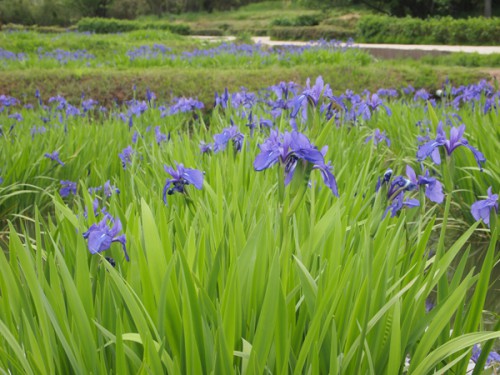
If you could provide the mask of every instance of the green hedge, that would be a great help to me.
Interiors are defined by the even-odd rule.
[[[75,31],[77,27],[73,26],[70,27],[52,26],[25,25],[9,23],[7,24],[1,25],[1,30],[6,31],[32,31],[40,33],[60,33],[70,31]]]
[[[191,33],[190,27],[188,25],[180,24],[174,24],[163,22],[143,22],[137,21],[121,20],[110,18],[82,18],[77,24],[78,31],[85,32],[92,32],[105,34],[110,33],[128,32],[129,31],[149,29],[166,30],[176,34],[187,35]]]
[[[328,26],[313,26],[309,27],[305,26],[303,27],[274,27],[269,30],[269,35],[272,39],[281,40],[317,40],[322,38],[328,40],[334,39],[343,40],[356,37],[352,30]]]
[[[286,18],[284,17],[273,19],[271,23],[272,26],[282,26],[286,27],[305,26],[315,26],[319,24],[321,20],[321,16],[317,15],[303,15],[293,18]]]
[[[439,44],[462,45],[500,45],[500,18],[482,18],[454,19],[450,17],[436,18],[432,18],[424,20],[409,17],[403,18],[397,18],[386,16],[367,16],[360,19],[357,24],[358,32],[356,40],[360,42],[393,43],[416,44]]]

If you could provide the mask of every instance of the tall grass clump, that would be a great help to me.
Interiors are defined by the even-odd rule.
[[[180,98],[164,103],[153,92],[107,111],[89,98],[73,104],[58,96],[46,101],[39,95],[25,108],[14,98],[2,96],[0,187],[0,332],[0,366],[12,373],[167,373],[171,374],[284,373],[395,374],[462,373],[477,362],[476,373],[495,365],[494,345],[499,336],[494,294],[498,271],[498,209],[493,195],[499,191],[500,163],[494,156],[498,146],[498,92],[484,82],[470,87],[444,87],[438,100],[423,90],[380,90],[376,93],[334,95],[320,77],[312,84],[281,83],[259,91],[218,92],[209,113],[195,98]],[[407,165],[421,177],[413,179]]]

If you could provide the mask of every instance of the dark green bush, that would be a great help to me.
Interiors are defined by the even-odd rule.
[[[71,26],[72,27],[49,26],[27,25],[23,25],[17,24],[10,23],[2,25],[1,30],[10,31],[34,31],[40,33],[60,33],[70,31],[75,31],[77,27]]]
[[[109,33],[115,33],[132,31],[137,30],[151,29],[162,30],[166,30],[176,34],[189,35],[191,30],[188,25],[180,24],[174,24],[162,22],[143,22],[137,21],[121,20],[110,18],[82,18],[77,24],[77,29],[82,32]]]
[[[431,18],[424,20],[409,17],[403,18],[397,18],[386,16],[368,16],[360,18],[357,25],[358,31],[357,41],[382,43],[431,44],[472,45],[500,45],[500,18],[482,18],[454,19],[450,17],[436,18]]]
[[[321,19],[320,15],[303,15],[293,18],[288,18],[282,17],[272,20],[271,24],[272,26],[291,27],[314,26],[319,25]]]
[[[198,29],[194,29],[191,31],[191,35],[214,36],[220,36],[224,35],[224,34],[223,30],[216,28],[196,28]]]
[[[328,26],[305,26],[303,27],[274,27],[270,29],[269,34],[272,39],[281,40],[306,40],[304,41],[323,39],[329,40],[333,39],[340,40],[346,40],[355,36],[351,30],[350,30]]]

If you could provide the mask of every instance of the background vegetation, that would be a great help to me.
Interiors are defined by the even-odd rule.
[[[54,32],[58,30],[53,26],[74,28],[77,23],[79,30],[99,32],[120,32],[141,29],[161,29],[186,34],[215,35],[249,33],[253,35],[270,35],[276,38],[310,40],[322,38],[346,39],[352,37],[362,41],[391,42],[400,38],[415,43],[442,43],[497,44],[498,21],[487,21],[483,18],[467,19],[474,16],[481,16],[488,1],[442,0],[411,1],[393,0],[279,1],[256,2],[244,0],[221,1],[215,0],[192,0],[188,1],[166,0],[41,0],[0,0],[0,22],[6,29],[19,28],[19,24],[30,26],[37,25],[39,30]],[[369,15],[393,17],[413,17],[400,21],[381,17],[364,19]],[[494,3],[491,8],[490,16],[500,14],[500,5]],[[144,22],[121,22],[117,19],[134,20],[140,19]],[[419,22],[414,18],[431,18],[425,22]],[[107,22],[92,17],[112,18]],[[403,29],[404,38],[400,36]]]

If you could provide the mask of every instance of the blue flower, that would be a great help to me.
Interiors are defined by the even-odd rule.
[[[402,176],[398,176],[392,179],[393,173],[392,169],[387,169],[382,180],[378,179],[376,190],[377,192],[384,185],[388,185],[387,192],[387,199],[389,204],[384,213],[383,217],[385,217],[390,210],[391,212],[391,217],[395,217],[400,210],[405,206],[410,208],[419,206],[420,204],[418,200],[410,198],[405,200],[404,197],[405,192],[411,191],[416,189],[417,185],[408,179],[407,179]]]
[[[175,103],[170,107],[168,114],[171,115],[179,113],[185,113],[203,109],[204,107],[204,103],[193,98],[186,98],[182,97],[177,99]],[[164,112],[160,117],[164,117],[168,113]]]
[[[88,112],[92,110],[94,106],[98,104],[98,101],[97,101],[93,99],[89,99],[82,102],[82,107],[84,111],[84,113]]]
[[[491,210],[498,214],[498,194],[492,194],[492,190],[491,186],[487,189],[488,198],[484,200],[479,200],[471,205],[471,212],[475,220],[478,221],[482,219],[485,224],[489,226],[490,220]]]
[[[406,169],[406,173],[411,182],[416,185],[421,186],[425,186],[425,194],[429,200],[439,204],[443,202],[444,198],[444,195],[442,191],[442,184],[438,180],[434,178],[429,176],[429,172],[427,169],[424,176],[419,175],[417,179],[416,174],[412,167],[407,165]]]
[[[417,152],[417,160],[422,161],[430,156],[435,163],[439,165],[441,162],[439,151],[439,147],[444,147],[447,155],[451,155],[454,150],[460,146],[464,146],[471,150],[480,169],[482,170],[482,166],[486,161],[484,155],[479,151],[468,143],[468,142],[463,136],[465,129],[465,125],[462,124],[459,128],[452,127],[450,134],[450,139],[447,139],[446,134],[443,129],[442,122],[439,121],[436,138],[420,146]]]
[[[199,145],[200,151],[203,154],[207,153],[211,153],[212,151],[212,144],[208,144],[202,141],[201,141]]]
[[[261,152],[256,157],[253,164],[256,171],[261,171],[270,167],[279,162],[285,167],[285,185],[288,185],[292,179],[298,162],[309,163],[313,165],[312,169],[317,169],[321,172],[324,182],[335,196],[339,196],[335,178],[331,172],[332,168],[330,162],[325,163],[324,156],[326,152],[326,147],[321,151],[311,144],[308,138],[304,135],[296,131],[282,133],[278,133],[276,130],[272,130],[270,136],[264,143],[259,146]]]
[[[493,363],[500,363],[500,354],[497,353],[493,351],[488,354],[486,361],[486,366],[488,366]],[[481,354],[481,350],[479,346],[478,345],[474,345],[472,349],[472,353],[471,360],[476,364],[478,359]]]
[[[419,205],[419,201],[416,199],[408,199],[404,200],[404,191],[401,191],[401,192],[397,194],[385,211],[383,217],[385,217],[390,210],[391,212],[391,217],[395,217],[398,212],[405,206],[411,208],[420,206]]]
[[[19,122],[21,122],[23,119],[22,115],[19,113],[15,113],[10,115],[9,114],[8,118],[12,118]]]
[[[219,97],[219,95],[216,91],[215,94],[214,108],[220,105],[224,110],[228,105],[229,99],[229,95],[228,90],[226,87],[224,91]]]
[[[233,145],[235,151],[241,151],[242,146],[243,142],[244,136],[234,124],[231,119],[232,126],[226,128],[219,134],[213,135],[214,142],[212,148],[213,152],[216,153],[225,150],[229,141],[232,141]]]
[[[159,145],[163,142],[168,140],[167,135],[161,132],[159,126],[156,126],[155,129],[155,136],[157,144]]]
[[[371,95],[367,95],[367,99],[360,101],[356,104],[357,108],[356,113],[356,117],[361,115],[364,120],[369,120],[371,117],[372,111],[374,111],[381,107],[385,109],[388,116],[391,116],[392,114],[391,110],[385,105],[384,105],[382,101],[376,93]]]
[[[66,197],[70,195],[70,194],[74,194],[75,196],[77,189],[77,184],[74,182],[67,180],[61,180],[60,182],[62,186],[59,192],[61,196],[62,197]]]
[[[333,95],[330,87],[327,83],[326,86],[321,76],[318,76],[314,85],[310,88],[310,81],[311,80],[307,79],[306,84],[306,88],[301,95],[297,96],[293,99],[293,109],[290,115],[292,119],[295,118],[304,103],[310,103],[313,107],[317,107],[321,96],[330,97]]]
[[[185,168],[182,164],[176,164],[177,169],[171,168],[173,167],[164,166],[165,171],[173,177],[166,180],[165,185],[163,189],[163,200],[166,205],[167,203],[167,195],[171,195],[176,192],[183,193],[185,192],[185,186],[190,185],[194,185],[194,187],[200,190],[203,185],[203,181],[204,177],[202,172],[196,169]]]
[[[52,160],[57,162],[62,166],[66,165],[61,161],[59,157],[59,151],[55,151],[51,153],[45,153],[44,156]]]
[[[88,248],[91,254],[99,253],[108,250],[113,242],[117,242],[121,244],[123,249],[126,260],[130,261],[126,248],[126,240],[125,235],[117,235],[122,229],[122,225],[120,219],[114,219],[109,215],[98,223],[91,226],[83,235],[84,238],[88,240]],[[113,223],[112,229],[108,225],[108,219]]]
[[[375,146],[376,146],[380,143],[385,141],[388,147],[390,147],[391,143],[389,139],[386,135],[385,131],[381,132],[380,133],[380,129],[376,128],[374,131],[373,135],[369,136],[365,139],[365,143],[367,143],[371,140],[373,140],[374,147]]]
[[[132,163],[132,156],[134,152],[134,151],[131,146],[127,146],[126,148],[121,151],[123,152],[119,154],[119,156],[121,160],[123,169],[126,169],[127,165]]]

